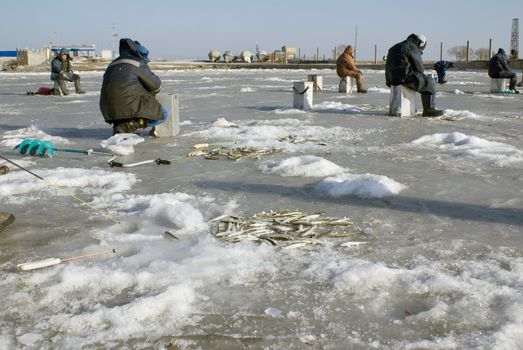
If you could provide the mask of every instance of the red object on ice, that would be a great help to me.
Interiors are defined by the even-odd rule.
[[[41,87],[37,90],[36,94],[41,95],[51,95],[52,93],[52,88],[46,87]]]

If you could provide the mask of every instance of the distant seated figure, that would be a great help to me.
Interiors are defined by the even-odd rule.
[[[433,66],[433,67],[436,71],[438,76],[438,82],[439,84],[443,84],[447,83],[446,76],[446,70],[454,67],[454,63],[448,61],[443,60],[436,62]]]
[[[444,112],[435,108],[435,97],[436,91],[434,79],[424,74],[424,65],[421,57],[426,44],[426,39],[424,35],[411,34],[403,41],[392,46],[388,51],[385,69],[386,84],[388,87],[400,85],[403,85],[420,93],[423,107],[423,116],[430,117],[441,116]]]
[[[514,91],[514,93],[520,93],[515,89],[517,80],[517,74],[509,69],[508,64],[507,58],[505,52],[502,48],[499,48],[497,54],[492,57],[489,62],[489,66],[488,73],[489,77],[496,79],[509,79],[509,89]]]
[[[338,58],[336,62],[337,74],[340,78],[352,77],[356,79],[357,91],[359,93],[365,93],[368,91],[363,88],[363,75],[362,71],[357,68],[355,63],[354,56],[354,50],[352,46],[348,45],[342,54]]]
[[[137,41],[123,37],[119,43],[119,56],[109,65],[104,73],[99,104],[103,117],[107,123],[113,124],[113,135],[119,133],[133,133],[141,128],[153,127],[150,133],[151,136],[156,136],[155,127],[168,119],[168,113],[154,97],[160,91],[161,79],[151,71],[148,65],[148,57],[149,51]]]
[[[73,73],[71,62],[72,58],[69,54],[69,50],[62,48],[58,55],[51,61],[51,80],[56,83],[53,92],[54,95],[68,95],[69,93],[67,86],[66,81],[74,82],[75,89],[76,93],[80,94],[84,94],[86,92],[81,88],[80,81],[80,76]]]

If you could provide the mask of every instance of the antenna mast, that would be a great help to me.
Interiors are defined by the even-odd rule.
[[[358,38],[358,27],[356,24],[355,31],[355,35],[354,52],[354,59],[356,59],[357,52]]]
[[[515,17],[512,21],[511,41],[510,52],[510,59],[518,59],[519,43],[519,19]]]

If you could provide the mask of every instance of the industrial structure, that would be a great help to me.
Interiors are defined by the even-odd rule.
[[[515,17],[512,21],[511,41],[510,50],[510,59],[518,59],[519,49],[519,19]]]

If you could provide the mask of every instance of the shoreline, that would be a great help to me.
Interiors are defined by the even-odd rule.
[[[241,63],[237,62],[233,63],[218,62],[214,63],[205,61],[151,61],[148,66],[153,70],[161,71],[170,70],[204,70],[227,69],[231,70],[244,69],[296,69],[307,70],[336,69],[336,64],[327,62],[281,63]],[[1,70],[6,73],[37,72],[50,72],[50,64],[46,63],[34,66],[25,66],[9,65],[6,60]],[[104,71],[111,61],[85,61],[74,62],[73,67],[75,71]],[[488,61],[470,61],[468,62],[455,62],[455,70],[488,69]],[[362,69],[385,70],[385,61],[376,62],[362,61],[358,63],[358,67]],[[510,61],[509,67],[517,72],[523,69],[523,59]],[[425,69],[431,70],[435,61],[428,61],[424,63]]]

